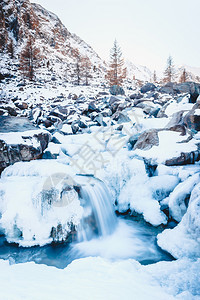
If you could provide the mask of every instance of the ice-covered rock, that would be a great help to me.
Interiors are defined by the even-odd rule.
[[[170,262],[161,262],[154,264],[149,265],[144,267],[146,271],[148,271],[154,279],[156,279],[160,284],[167,292],[171,294],[176,295],[175,299],[186,300],[198,300],[200,293],[200,279],[199,275],[200,265],[200,259],[193,259],[184,258]]]
[[[176,258],[181,258],[186,257],[195,258],[200,257],[200,238],[199,240],[200,232],[200,183],[194,187],[194,188],[191,194],[187,211],[183,217],[180,223],[173,229],[165,229],[162,233],[158,235],[158,245],[163,249],[167,251],[172,254]],[[199,173],[197,176],[199,177]]]
[[[18,243],[23,246],[41,245],[55,241],[62,241],[68,239],[71,232],[73,232],[80,221],[82,214],[82,210],[78,195],[74,188],[74,184],[70,167],[52,160],[39,160],[41,161],[23,162],[17,163],[5,169],[0,180],[0,211],[1,215],[0,224],[4,231],[8,241]]]
[[[125,152],[123,152],[122,156],[114,159],[110,162],[111,164],[107,166],[105,171],[98,175],[104,180],[111,189],[115,200],[116,209],[122,213],[127,212],[129,209],[131,214],[135,212],[143,216],[145,220],[155,226],[167,223],[167,218],[161,210],[159,202],[170,194],[170,193],[176,186],[179,182],[179,177],[172,175],[168,175],[148,177],[143,160],[133,159],[124,159]]]
[[[190,196],[191,193],[194,187],[200,180],[200,176],[198,173],[191,176],[182,182],[178,184],[170,195],[168,199],[165,199],[165,203],[168,202],[169,209],[170,211],[170,215],[178,222],[180,222],[184,214],[186,213]]]

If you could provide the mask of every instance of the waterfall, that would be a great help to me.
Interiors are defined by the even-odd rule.
[[[111,194],[105,184],[101,181],[93,178],[88,182],[84,178],[84,176],[82,176],[80,187],[80,197],[81,203],[84,209],[84,214],[80,225],[78,229],[78,241],[84,241],[92,239],[95,236],[105,236],[113,233],[116,227],[117,223],[117,218],[115,214],[112,202],[112,198]]]

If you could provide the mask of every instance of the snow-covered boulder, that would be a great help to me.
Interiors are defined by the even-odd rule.
[[[154,129],[150,130],[148,130],[141,134],[138,139],[134,147],[134,151],[136,149],[144,150],[148,150],[152,148],[154,146],[158,146],[159,144],[158,131]]]
[[[164,86],[159,89],[159,90],[161,93],[165,93],[174,95],[182,93],[189,93],[190,95],[190,103],[195,103],[199,95],[199,84],[192,82],[187,82],[178,84],[170,82]]]
[[[12,166],[10,166],[3,171],[0,181],[0,228],[4,231],[8,241],[18,243],[23,246],[43,245],[55,241],[60,241],[67,240],[78,224],[82,215],[82,210],[79,199],[78,194],[74,188],[74,182],[72,178],[71,168],[54,160],[39,160],[41,161],[21,162],[16,163]]]
[[[109,90],[110,94],[115,95],[124,95],[125,93],[124,89],[122,87],[115,85],[113,85]]]
[[[134,153],[139,156],[152,161],[152,164],[158,163],[157,164],[161,163],[165,164],[169,166],[178,165],[192,164],[196,161],[198,161],[200,157],[199,152],[199,141],[196,137],[192,138],[188,135],[183,136],[178,132],[167,130],[158,130],[156,134],[158,135],[158,139],[153,136],[152,138],[145,131],[143,134],[144,138],[146,135],[147,139],[144,142],[142,149],[136,148],[137,144],[143,135],[140,136],[137,142],[134,147]],[[156,144],[154,146],[154,140]]]
[[[143,93],[146,93],[150,91],[154,91],[156,88],[156,86],[152,83],[146,83],[146,84],[142,86],[140,90],[142,94]]]
[[[198,173],[188,177],[187,179],[182,182],[178,184],[169,196],[169,198],[164,200],[165,204],[167,201],[168,203],[170,214],[177,222],[180,222],[184,214],[186,213],[189,199],[192,191],[194,187],[200,180],[200,174]]]
[[[122,153],[122,157],[111,161],[111,164],[107,166],[106,170],[102,173],[100,178],[110,187],[115,201],[116,208],[121,214],[129,211],[131,215],[137,213],[148,222],[155,226],[167,223],[167,217],[161,210],[160,204],[159,202],[169,195],[179,182],[179,177],[172,175],[165,175],[149,177],[146,171],[145,165],[143,160],[135,159],[124,159],[125,153]]]
[[[181,154],[170,159],[166,160],[165,164],[168,166],[186,165],[187,164],[194,164],[195,162],[200,160],[200,153],[199,148],[198,146],[198,150],[189,152],[181,152]]]
[[[191,111],[190,110],[184,118],[184,122],[189,130],[190,129],[191,129],[195,131],[200,131],[200,101],[198,101],[193,107]]]
[[[185,135],[186,133],[186,129],[184,125],[183,118],[183,114],[186,112],[183,110],[176,112],[172,115],[171,119],[167,125],[166,124],[166,129],[168,129],[174,131],[181,132],[182,135]]]
[[[44,150],[46,149],[51,138],[51,134],[46,131],[40,130],[30,130],[32,131],[18,132],[0,133],[0,172],[8,166],[20,161],[28,161],[40,158]]]
[[[195,186],[193,190],[189,201],[189,205],[187,211],[183,217],[180,223],[173,229],[167,229],[158,235],[158,245],[163,249],[170,253],[176,258],[190,257],[191,258],[200,257],[200,183]]]
[[[159,92],[167,94],[174,94],[174,87],[173,89],[174,86],[172,82],[170,82],[160,88],[159,91]]]

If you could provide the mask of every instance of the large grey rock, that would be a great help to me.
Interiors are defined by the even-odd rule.
[[[47,117],[47,121],[48,119],[51,123],[55,124],[54,123],[58,124],[62,124],[62,121],[59,117],[50,115]]]
[[[71,126],[73,134],[76,134],[78,132],[79,128],[78,124],[76,122],[72,122]]]
[[[112,95],[124,95],[125,93],[124,89],[122,87],[115,85],[113,87],[112,85],[109,91]]]
[[[177,166],[181,165],[194,164],[195,162],[200,160],[200,148],[199,150],[186,153],[187,152],[182,152],[180,156],[174,157],[168,160],[166,160],[165,165],[170,166]]]
[[[191,103],[195,103],[199,95],[200,89],[200,85],[196,83],[192,82],[184,82],[186,83],[181,83],[174,85],[174,89],[176,89],[178,93],[189,93],[190,95],[190,97],[189,102]]]
[[[170,104],[170,102],[166,103],[162,106],[157,115],[158,118],[168,117],[165,112],[167,108]]]
[[[177,112],[173,114],[171,119],[169,123],[166,125],[166,129],[173,131],[180,132],[181,132],[181,135],[185,135],[186,134],[186,130],[183,120],[183,115],[185,111],[180,111],[178,112]]]
[[[51,127],[53,124],[53,122],[51,120],[47,119],[46,118],[43,122],[44,126],[47,128]]]
[[[0,173],[7,167],[12,164],[16,162],[24,161],[28,161],[40,158],[43,152],[47,147],[51,137],[50,133],[46,132],[38,131],[28,131],[21,133],[15,133],[18,137],[19,142],[18,144],[14,138],[14,140],[10,139],[9,134],[0,134]]]
[[[103,120],[103,116],[100,112],[94,119],[94,121],[96,121],[99,126],[106,126],[105,122]]]
[[[59,106],[61,107],[58,107],[59,112],[62,113],[62,114],[67,116],[69,112],[68,113],[68,108],[66,106],[62,107],[64,106]]]
[[[140,93],[134,93],[136,94],[131,94],[130,97],[131,100],[139,99],[143,98],[143,95]]]
[[[133,148],[138,140],[138,139],[140,135],[140,133],[136,134],[134,134],[134,135],[130,137],[128,142],[130,143],[131,147],[132,148]]]
[[[152,83],[146,83],[146,84],[142,86],[140,90],[142,94],[143,93],[146,93],[150,91],[154,91],[156,88],[156,86]]]
[[[171,119],[167,125],[166,126],[167,129],[175,125],[182,124],[183,124],[183,113],[186,112],[182,110],[180,111],[179,111],[173,114]]]
[[[159,89],[160,92],[174,95],[175,94],[186,93],[190,94],[190,97],[189,102],[191,103],[195,103],[199,95],[200,91],[200,84],[199,84],[192,82],[179,83],[179,84],[174,83],[170,82],[172,83],[168,83],[164,86]]]
[[[28,104],[25,102],[18,101],[16,102],[15,103],[16,107],[20,109],[21,110],[29,109],[28,108]]]
[[[170,82],[160,88],[159,91],[159,92],[167,94],[174,94],[174,84]]]
[[[68,99],[75,100],[79,97],[75,94],[70,93],[68,96]]]
[[[6,114],[7,111],[3,109],[0,109],[0,116],[4,116],[2,115]]]
[[[142,106],[141,108],[142,108],[144,113],[146,114],[150,114],[151,110],[152,112],[152,107],[148,105],[144,104],[143,108]],[[141,107],[139,106],[138,106],[136,107]]]
[[[196,131],[200,131],[200,101],[199,101],[193,106],[192,110],[187,113],[183,120],[183,122],[186,126],[188,129]]]
[[[99,97],[104,96],[110,95],[109,94],[109,93],[105,91],[100,91],[97,96],[97,97],[101,96]]]
[[[79,121],[78,119],[78,125],[80,128],[84,128],[83,129],[88,127],[85,121],[84,121],[80,119]]]
[[[134,150],[136,149],[147,150],[151,149],[154,146],[158,146],[159,144],[158,130],[154,129],[152,129],[144,132],[140,135],[136,143],[135,142]]]
[[[153,108],[152,108],[149,113],[150,116],[157,117],[160,110],[160,108],[159,107],[155,108],[157,107]]]
[[[153,91],[149,92],[146,96],[148,98],[153,98],[155,100],[159,99],[159,95],[161,95],[159,93],[155,91]]]
[[[195,84],[197,83],[192,83],[190,87],[190,97],[189,102],[192,103],[196,103],[198,97],[200,93],[200,85]]]
[[[33,120],[35,124],[38,124],[41,116],[42,116],[42,109],[39,107],[37,107],[33,109],[29,112],[29,118],[32,122]]]
[[[119,98],[115,96],[111,96],[109,101],[109,105],[111,105],[111,106],[116,102],[120,102],[120,99]]]
[[[117,121],[118,124],[127,123],[125,122],[130,122],[131,120],[128,116],[126,112],[124,110],[123,112],[117,111],[117,113],[116,111],[114,115],[113,113],[112,119],[116,121]]]
[[[129,101],[125,100],[123,103],[119,103],[117,110],[120,111],[121,111],[129,107],[131,107],[131,103]]]
[[[63,114],[59,111],[57,109],[52,111],[51,111],[49,115],[50,116],[54,116],[58,118],[63,121],[67,119],[67,115]]]
[[[17,116],[17,111],[12,107],[8,106],[4,108],[8,111],[8,112],[10,116],[15,116],[13,117]]]
[[[142,104],[144,102],[149,103],[149,99],[143,98],[139,98],[141,99],[134,99],[134,106],[140,107],[138,105]]]
[[[88,110],[90,113],[93,112],[98,112],[99,110],[96,106],[95,102],[93,101],[91,102],[90,102],[88,106]]]

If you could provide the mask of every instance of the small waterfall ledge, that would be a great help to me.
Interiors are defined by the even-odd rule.
[[[81,186],[80,190],[80,194],[81,204],[83,206],[84,210],[83,216],[80,224],[78,227],[78,241],[84,241],[89,240],[96,236],[102,236],[104,237],[113,233],[116,228],[118,221],[114,211],[112,196],[104,182],[101,181],[95,178],[89,178],[85,176],[77,176],[76,178]]]
[[[115,230],[117,222],[111,196],[107,187],[103,182],[93,177],[70,174],[69,166],[53,161],[42,161],[21,162],[9,167],[4,171],[0,180],[0,229],[5,235],[8,242],[16,243],[22,246],[28,247],[37,245],[41,246],[53,242],[61,242],[69,239],[71,233],[77,235],[78,241],[90,240],[94,237],[103,236],[110,234]]]

